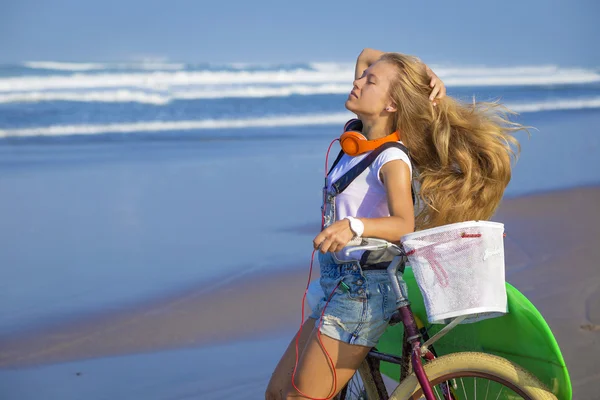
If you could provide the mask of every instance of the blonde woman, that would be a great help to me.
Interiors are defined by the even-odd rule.
[[[385,270],[390,260],[387,254],[364,253],[349,259],[340,251],[356,236],[378,238],[396,242],[405,234],[418,230],[461,221],[490,219],[499,204],[511,175],[512,146],[518,144],[511,134],[523,127],[505,120],[505,109],[496,104],[485,103],[465,105],[445,95],[444,85],[428,67],[415,57],[365,48],[357,60],[354,86],[344,106],[359,117],[347,124],[346,130],[359,131],[367,140],[343,149],[347,152],[339,158],[327,176],[323,225],[313,244],[318,250],[324,299],[304,323],[298,339],[299,358],[293,381],[292,374],[296,365],[296,339],[292,340],[273,373],[266,392],[266,399],[322,399],[334,397],[350,379],[371,348],[377,344],[397,306],[396,299]]]

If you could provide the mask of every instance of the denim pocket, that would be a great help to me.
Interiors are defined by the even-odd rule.
[[[343,276],[338,287],[338,291],[346,294],[349,299],[360,301],[365,301],[368,297],[367,283],[364,277],[360,274],[356,274],[348,274]]]

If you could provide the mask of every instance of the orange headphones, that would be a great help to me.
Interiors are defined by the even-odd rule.
[[[373,140],[367,140],[365,136],[363,136],[361,132],[362,128],[362,122],[357,119],[352,119],[345,124],[344,133],[340,138],[340,144],[344,153],[350,156],[356,156],[375,149],[385,143],[390,142],[400,141],[400,136],[398,131],[379,139]]]

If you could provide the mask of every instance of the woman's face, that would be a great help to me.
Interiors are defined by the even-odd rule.
[[[396,73],[394,66],[386,62],[378,61],[365,70],[361,78],[357,79],[353,82],[354,86],[345,104],[345,108],[361,117],[372,117],[379,116],[388,107],[395,107],[391,100],[389,93],[390,84]]]

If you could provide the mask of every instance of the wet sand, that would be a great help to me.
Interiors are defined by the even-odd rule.
[[[253,273],[216,289],[194,288],[162,298],[63,323],[10,337],[0,337],[0,390],[7,394],[9,375],[18,372],[25,375],[39,366],[66,362],[93,363],[99,358],[140,354],[157,354],[166,350],[187,349],[191,352],[206,351],[202,357],[219,357],[210,348],[257,340],[272,338],[278,345],[264,348],[253,361],[257,371],[263,371],[255,378],[265,383],[285,344],[300,322],[300,300],[307,280],[308,261],[290,266],[287,272]],[[598,268],[600,249],[600,187],[565,190],[505,200],[494,220],[505,223],[506,241],[507,280],[527,296],[543,315],[554,332],[570,371],[576,399],[594,398],[600,373],[597,361],[600,356],[600,274]],[[183,365],[180,371],[170,371],[197,381],[203,370],[215,374],[208,362],[188,370]],[[231,381],[223,378],[232,372],[226,368],[222,370],[223,385],[232,385]],[[252,371],[238,371],[239,380]],[[134,374],[136,364],[132,363],[127,370]]]

